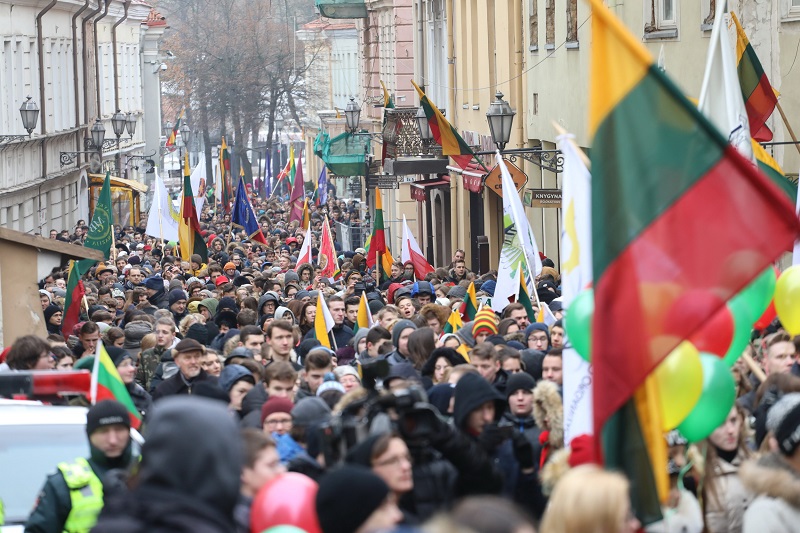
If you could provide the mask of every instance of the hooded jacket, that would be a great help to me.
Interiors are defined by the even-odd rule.
[[[148,298],[148,302],[152,305],[160,309],[169,309],[169,298],[168,294],[163,287],[158,289],[157,288],[157,292]]]
[[[222,402],[196,397],[177,397],[163,400],[154,411],[145,433],[145,440],[137,482],[130,492],[122,491],[107,495],[105,506],[93,531],[101,533],[131,533],[145,531],[152,533],[227,533],[235,530],[233,512],[238,498],[243,455],[239,430]]]
[[[402,332],[407,329],[417,330],[416,326],[412,321],[403,319],[397,322],[392,329],[392,343],[395,349],[384,356],[391,366],[402,363],[408,363],[407,355],[403,354],[398,351],[399,339]]]
[[[266,314],[263,310],[264,305],[269,301],[275,302],[275,311],[281,304],[280,300],[277,294],[271,291],[267,291],[259,298],[258,307],[258,314],[259,318],[265,314]]]
[[[748,461],[741,466],[739,475],[745,487],[756,494],[756,498],[745,512],[743,519],[743,533],[772,533],[797,531],[800,524],[800,472],[793,469],[778,453],[770,453],[757,460]]]

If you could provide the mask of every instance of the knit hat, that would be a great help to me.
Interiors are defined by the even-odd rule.
[[[252,350],[243,346],[238,346],[231,351],[225,358],[224,363],[226,366],[234,358],[239,358],[254,359],[254,356]]]
[[[181,289],[175,289],[168,292],[169,305],[171,306],[179,301],[183,300],[187,300],[185,292]]]
[[[477,337],[479,333],[483,331],[487,332],[491,335],[498,334],[498,321],[496,315],[490,308],[486,307],[476,313],[472,329],[472,333],[473,337]]]
[[[117,367],[127,358],[132,358],[131,354],[127,350],[111,345],[106,345],[105,348],[111,359],[115,367]]]
[[[190,326],[184,338],[193,339],[200,343],[204,345],[208,345],[208,333],[207,329],[205,325],[200,323],[195,323]]]
[[[251,372],[244,366],[236,364],[231,364],[224,367],[222,370],[218,381],[221,388],[228,394],[232,388],[238,381],[243,380],[249,381],[250,383],[254,384],[255,380]]]
[[[447,292],[447,296],[451,302],[461,300],[466,296],[467,289],[459,285],[450,288]]]
[[[232,262],[228,262],[224,265],[223,270],[225,271],[231,269],[236,270],[236,265]]]
[[[48,298],[48,300],[52,302],[52,298],[51,294],[48,291],[44,289],[40,289],[39,291],[40,295],[42,295]]]
[[[164,290],[164,280],[159,277],[150,277],[145,280],[144,284],[147,289],[156,290]]]
[[[331,415],[331,409],[321,398],[315,397],[307,397],[296,404],[293,408],[291,413],[294,427],[305,427],[324,422],[330,419]]]
[[[336,376],[331,372],[326,374],[323,383],[317,388],[316,396],[321,396],[325,392],[331,390],[335,390],[339,391],[343,394],[346,392],[343,386],[336,380]]]
[[[383,301],[379,299],[373,299],[368,301],[368,306],[371,314],[376,315],[385,305]]]
[[[341,365],[343,366],[338,366],[334,369],[334,373],[339,380],[343,377],[347,375],[351,375],[357,378],[360,383],[361,381],[361,377],[355,367],[348,365]]]
[[[531,376],[525,372],[518,372],[510,375],[507,381],[506,388],[506,396],[509,397],[519,390],[524,390],[531,393],[533,390],[536,384],[532,376]]]
[[[550,344],[550,335],[549,330],[546,324],[537,322],[535,322],[528,325],[525,330],[525,337],[526,343],[531,334],[535,331],[542,331],[546,333],[548,341],[548,347]]]
[[[169,291],[171,291],[177,289],[182,289],[183,285],[180,279],[176,278],[174,278],[169,282],[168,287]]]
[[[264,422],[269,415],[276,413],[282,413],[291,414],[294,404],[292,401],[287,398],[279,397],[270,397],[263,405],[261,411],[261,423],[263,427]]]
[[[384,502],[389,493],[389,488],[383,480],[367,468],[359,466],[350,466],[346,465],[328,473],[320,479],[319,488],[316,497],[316,509],[322,533],[351,533],[358,530]]]
[[[199,265],[203,265],[202,257],[198,254],[192,254],[190,258],[190,262],[195,263]]]
[[[481,285],[480,290],[490,296],[494,296],[496,286],[496,282],[493,280],[488,280]]]
[[[125,339],[123,346],[124,349],[140,349],[142,338],[153,331],[153,327],[149,322],[141,321],[134,321],[126,324],[124,329]]]
[[[222,309],[227,309],[232,310],[235,314],[239,314],[239,308],[237,304],[235,299],[231,297],[224,297],[219,300],[217,307],[218,312],[224,310]]]
[[[392,330],[392,341],[395,348],[398,348],[399,339],[402,332],[406,329],[410,328],[416,331],[417,327],[412,321],[403,319],[396,322]]]
[[[293,271],[287,271],[284,275],[284,283],[286,284],[299,281],[299,277],[297,273]]]
[[[800,444],[800,393],[790,393],[783,396],[770,410],[767,417],[767,429],[773,432],[780,451],[785,456],[791,456]]]
[[[112,425],[122,425],[130,429],[130,418],[128,410],[124,405],[117,401],[108,399],[100,401],[94,405],[88,410],[87,415],[86,431],[89,436],[95,431],[100,428]]]
[[[44,315],[45,323],[48,324],[53,315],[59,312],[63,312],[60,306],[54,304],[50,304],[44,311]]]

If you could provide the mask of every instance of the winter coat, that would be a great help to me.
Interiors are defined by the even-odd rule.
[[[134,488],[106,494],[105,505],[93,533],[230,533],[236,530],[232,513],[239,497],[240,478],[243,461],[239,430],[223,403],[210,399],[196,397],[166,398],[154,411],[145,434],[146,441],[142,451],[142,459]]]
[[[731,464],[719,457],[713,465],[714,473],[713,487],[709,486],[706,490],[705,517],[708,533],[737,533],[742,531],[742,518],[745,511],[753,499],[753,495],[745,488],[738,474],[739,468],[746,458],[746,452],[740,449]]]
[[[800,472],[792,468],[782,457],[775,453],[770,453],[757,460],[748,461],[741,466],[739,475],[744,486],[753,492],[756,496],[744,514],[742,532],[747,533],[787,533],[800,531]]]
[[[149,298],[148,296],[148,302],[152,305],[160,309],[169,309],[169,297],[165,289],[161,289]]]
[[[690,492],[686,490],[680,490],[680,497],[677,507],[673,509],[666,508],[662,506],[663,519],[645,527],[646,533],[701,533],[703,529],[702,511],[698,502],[694,495]]]
[[[126,385],[127,389],[136,408],[142,416],[142,420],[145,420],[152,407],[152,396],[137,383],[133,382],[133,383]]]
[[[240,412],[241,418],[240,424],[242,428],[254,428],[260,430],[262,429],[261,416],[262,405],[267,401],[268,397],[265,389],[263,385],[259,383],[255,386],[246,394],[242,400],[241,408]]]
[[[177,372],[174,376],[164,381],[153,391],[152,396],[154,401],[166,396],[177,395],[188,395],[192,394],[192,388],[201,382],[208,382],[216,384],[218,380],[217,377],[209,375],[205,370],[201,370],[199,374],[190,381],[186,380],[181,372]]]
[[[539,458],[541,450],[541,445],[539,441],[539,437],[542,430],[536,423],[535,419],[531,416],[521,418],[514,415],[510,412],[506,410],[499,424],[502,425],[510,425],[514,427],[516,431],[522,434],[532,445],[534,449],[535,463],[538,467]]]
[[[348,346],[347,345],[354,336],[353,330],[349,327],[343,324],[338,326],[334,326],[331,331],[334,339],[335,345],[332,349],[336,350],[340,347]],[[304,340],[312,339],[316,339],[316,333],[314,329],[312,329],[304,336]]]
[[[437,512],[451,508],[455,499],[455,488],[458,478],[458,473],[454,466],[434,450],[424,447],[424,449],[410,449],[413,459],[413,467],[412,472],[414,484],[414,490],[406,494],[400,499],[399,506],[405,514],[414,516],[418,521],[424,521],[430,518]]]

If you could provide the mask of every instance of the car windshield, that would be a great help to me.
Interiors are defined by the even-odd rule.
[[[4,503],[6,524],[25,522],[32,510],[39,492],[43,486],[48,475],[55,473],[58,463],[88,456],[89,448],[84,424],[57,424],[39,425],[3,426],[0,437],[0,499]]]

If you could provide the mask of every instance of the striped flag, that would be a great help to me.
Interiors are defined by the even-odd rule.
[[[747,112],[751,137],[759,141],[764,142],[772,140],[772,133],[765,123],[776,107],[778,102],[777,96],[767,77],[757,56],[735,14],[731,12],[731,18],[735,25],[737,35],[736,52],[738,77]]]
[[[463,319],[468,322],[474,320],[474,318],[479,309],[474,282],[471,282],[468,288],[462,304],[460,308],[460,312]]]
[[[293,187],[290,198],[290,212],[289,221],[291,222],[296,220],[302,224],[304,200],[304,181],[302,165],[302,159],[299,159],[296,170],[295,169],[296,175],[293,179]]]
[[[793,202],[797,199],[798,186],[787,178],[781,167],[762,145],[755,140],[751,138],[752,147],[757,163],[759,169],[785,192]]]
[[[138,430],[142,421],[140,413],[133,402],[130,395],[101,339],[97,345],[97,352],[95,356],[91,378],[91,401],[92,405],[107,399],[115,400],[125,406],[129,414],[131,426]]]
[[[433,267],[425,258],[416,240],[408,227],[405,216],[403,214],[403,238],[401,252],[401,260],[404,264],[410,260],[414,268],[414,274],[417,280],[424,280],[426,275],[435,271]]]
[[[80,263],[71,259],[66,289],[65,306],[62,322],[62,331],[66,339],[71,335],[75,325],[80,322],[81,303],[85,294],[85,288],[81,277],[82,275],[78,266]]]
[[[180,112],[178,117],[175,122],[173,129],[167,139],[165,144],[165,148],[170,152],[174,152],[176,148],[177,136],[180,130],[180,129],[185,111],[184,107]]]
[[[185,261],[189,261],[193,254],[199,254],[203,260],[204,263],[208,261],[208,250],[201,233],[193,195],[187,152],[185,155],[184,168],[184,183],[180,215],[179,234],[179,243],[181,258]]]
[[[454,333],[463,327],[463,322],[460,314],[458,311],[452,310],[446,323],[443,328],[443,333]]]
[[[302,244],[298,255],[298,259],[296,265],[295,271],[297,271],[303,263],[312,263],[311,242],[312,242],[310,224],[306,229],[305,237]]]
[[[321,270],[321,275],[328,278],[335,279],[339,277],[340,273],[335,247],[327,215],[326,214],[323,224],[318,260]]]
[[[220,182],[221,200],[225,213],[231,214],[231,203],[233,199],[231,169],[230,152],[224,136],[221,138],[220,155]]]
[[[374,324],[373,318],[367,302],[366,292],[362,292],[361,295],[356,321],[353,328],[354,332],[364,328],[371,328]]]
[[[417,91],[420,99],[420,104],[425,113],[434,139],[437,144],[442,147],[442,154],[451,157],[456,164],[463,169],[467,169],[468,164],[474,157],[483,166],[477,158],[471,148],[458,133],[452,125],[444,116],[441,112],[428,98],[422,89],[412,80],[411,82]]]
[[[522,267],[520,267],[519,282],[519,290],[517,298],[517,302],[523,305],[525,309],[530,322],[536,321],[536,316],[530,296]],[[545,303],[539,307],[546,307]]]
[[[622,470],[632,481],[632,505],[644,526],[662,519],[659,496],[666,500],[669,485],[664,466],[667,459],[653,371],[679,343],[688,338],[785,250],[789,249],[800,231],[800,223],[787,196],[740,155],[655,64],[649,53],[600,0],[592,0],[592,30],[589,131],[592,142],[592,238],[595,309],[592,330],[603,333],[592,338],[594,433],[606,468]],[[697,299],[715,302],[687,313],[682,310]],[[664,318],[678,315],[680,320]]]
[[[332,346],[331,339],[329,335],[335,324],[326,302],[325,301],[320,290],[318,297],[316,308],[316,314],[314,324],[315,337],[322,345],[328,348],[337,349]]]

